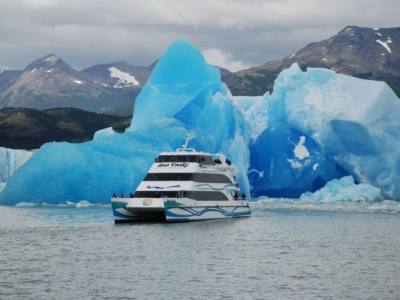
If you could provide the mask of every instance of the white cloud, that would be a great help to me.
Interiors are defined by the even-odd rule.
[[[232,55],[219,49],[213,48],[209,49],[207,49],[203,51],[202,51],[205,58],[208,63],[211,64],[228,69],[229,70],[234,72],[240,70],[247,68],[249,66],[238,60],[233,59]]]

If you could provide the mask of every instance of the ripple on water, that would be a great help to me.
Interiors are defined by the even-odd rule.
[[[386,213],[382,209],[377,213],[368,213],[367,204],[361,204],[357,210],[345,209],[321,209],[297,208],[285,208],[285,204],[255,203],[254,208],[254,218],[171,224],[147,224],[114,226],[110,208],[56,208],[52,207],[18,208],[0,207],[0,299],[21,298],[79,298],[114,299],[118,298],[155,299],[191,298],[196,299],[224,298],[231,299],[324,299],[398,299],[400,278],[400,241],[398,234],[400,219],[398,214]]]

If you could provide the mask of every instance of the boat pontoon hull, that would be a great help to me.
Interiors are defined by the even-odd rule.
[[[237,201],[237,204],[221,205],[206,205],[186,206],[173,200],[159,199],[145,199],[138,201],[138,199],[130,198],[112,198],[112,205],[115,223],[146,222],[156,221],[163,222],[191,221],[200,220],[220,219],[231,218],[249,217],[251,214],[250,208],[247,201]]]

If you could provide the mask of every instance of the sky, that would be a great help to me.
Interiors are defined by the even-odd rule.
[[[147,66],[159,57],[170,43],[179,38],[187,38],[202,50],[208,62],[236,71],[276,59],[283,58],[310,43],[330,37],[348,25],[354,25],[370,27],[400,27],[400,0],[240,0],[99,0],[0,0],[0,68],[21,69],[37,58],[53,52],[75,68],[81,69],[96,64],[122,60],[136,65]]]

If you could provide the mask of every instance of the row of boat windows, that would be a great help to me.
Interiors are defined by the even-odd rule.
[[[135,198],[189,198],[200,201],[229,201],[225,194],[221,192],[209,191],[136,191],[134,195]]]
[[[190,181],[210,183],[232,183],[230,179],[226,176],[222,174],[215,174],[195,173],[148,173],[144,179],[144,181]]]
[[[211,156],[197,155],[159,155],[155,160],[155,162],[192,162],[199,163],[203,164],[214,165],[215,163]]]

